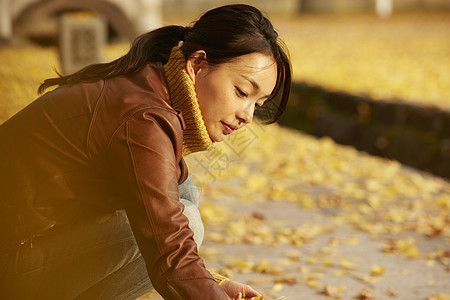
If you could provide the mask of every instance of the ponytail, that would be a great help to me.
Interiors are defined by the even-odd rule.
[[[157,62],[166,63],[168,59],[171,50],[180,40],[184,40],[185,35],[189,32],[190,27],[176,26],[166,26],[144,34],[135,39],[128,53],[121,57],[109,63],[100,63],[89,65],[78,71],[73,74],[64,76],[58,73],[59,77],[47,79],[39,86],[38,91],[40,95],[48,88],[56,85],[59,86],[67,84],[74,84],[82,82],[94,82],[99,80],[121,75],[127,75],[132,74],[138,71],[149,62]]]

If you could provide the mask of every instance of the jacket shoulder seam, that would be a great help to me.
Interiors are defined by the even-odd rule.
[[[113,139],[116,134],[126,123],[129,120],[137,113],[141,111],[165,111],[177,116],[177,114],[175,110],[171,110],[164,108],[154,108],[146,106],[144,107],[140,106],[142,107],[137,107],[127,112],[127,113],[120,123],[111,135],[108,141],[106,148],[106,150],[108,150],[111,144]]]
[[[97,117],[99,109],[101,103],[104,98],[105,93],[108,82],[107,80],[103,80],[103,85],[99,95],[96,102],[90,124],[87,136],[86,146],[87,148],[88,157],[92,160],[92,156],[90,148],[90,144],[93,130],[93,124],[95,121]]]

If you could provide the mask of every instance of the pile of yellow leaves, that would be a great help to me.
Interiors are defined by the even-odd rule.
[[[50,48],[0,48],[0,122],[2,122],[37,97],[37,90],[40,83],[45,79],[49,77],[55,77],[54,69],[59,69],[59,64],[56,49]]]
[[[331,90],[344,91],[355,94],[365,94],[376,99],[395,100],[399,99],[421,104],[434,105],[441,108],[450,109],[450,52],[450,16],[448,12],[436,13],[428,13],[418,14],[395,14],[389,19],[380,19],[375,16],[349,15],[345,16],[327,15],[301,15],[293,19],[276,20],[275,24],[287,44],[291,54],[294,68],[294,79],[321,86]]]

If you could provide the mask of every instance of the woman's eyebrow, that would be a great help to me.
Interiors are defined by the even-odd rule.
[[[241,77],[242,77],[246,80],[250,82],[255,90],[258,91],[260,90],[260,88],[256,81],[252,78],[245,75],[241,75]]]
[[[257,82],[252,78],[245,75],[241,75],[241,77],[242,77],[246,80],[250,82],[257,93],[260,89],[260,88]],[[264,95],[266,96],[262,96],[261,99],[266,99],[270,97],[270,95]]]

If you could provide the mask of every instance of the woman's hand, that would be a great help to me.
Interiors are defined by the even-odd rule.
[[[262,295],[249,286],[235,281],[229,280],[228,280],[224,282],[219,286],[224,290],[229,299],[233,299],[240,300],[244,298],[249,298],[258,296]]]

